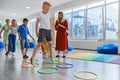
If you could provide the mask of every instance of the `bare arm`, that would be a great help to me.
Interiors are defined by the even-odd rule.
[[[18,39],[21,40],[20,33],[18,31]]]
[[[40,20],[38,17],[36,20],[35,28],[37,37],[38,36],[41,34],[38,32],[38,27]]]
[[[59,26],[65,29],[66,29],[66,27],[60,24],[58,24]]]
[[[32,41],[36,41],[35,40],[31,34],[28,35],[34,40]]]
[[[0,32],[0,36],[1,38],[1,34],[3,31],[3,27]]]

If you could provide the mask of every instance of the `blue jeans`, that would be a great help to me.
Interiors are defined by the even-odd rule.
[[[8,51],[13,52],[15,52],[16,48],[16,35],[12,34],[9,34],[8,39]]]

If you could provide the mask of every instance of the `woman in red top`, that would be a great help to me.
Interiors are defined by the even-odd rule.
[[[64,59],[66,56],[66,55],[68,47],[68,37],[67,39],[68,33],[67,32],[68,28],[68,24],[67,20],[63,18],[64,14],[63,16],[63,12],[59,12],[58,15],[58,19],[57,19],[55,24],[55,28],[57,32],[56,37],[56,50],[58,50],[58,55],[55,57],[60,57],[60,51],[63,51],[64,52],[63,57]]]

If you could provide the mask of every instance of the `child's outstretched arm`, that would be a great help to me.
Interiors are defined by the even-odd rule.
[[[38,27],[40,20],[38,17],[36,20],[35,28],[36,32],[36,33],[37,38],[40,34],[38,30]]]

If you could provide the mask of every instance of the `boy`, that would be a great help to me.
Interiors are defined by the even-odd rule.
[[[9,23],[10,23],[10,19],[6,19],[6,21],[5,19],[6,23],[3,27],[0,32],[0,36],[1,38],[1,34],[3,31],[4,30],[3,39],[4,45],[5,43],[5,48],[6,54],[4,55],[8,55],[9,54],[8,49],[8,37],[9,31],[8,27],[10,26]]]
[[[44,2],[42,8],[42,12],[40,12],[40,14],[37,18],[36,23],[36,27],[35,25],[36,29],[36,34],[38,38],[38,42],[35,48],[34,49],[31,59],[31,64],[34,65],[35,64],[34,59],[39,47],[41,46],[44,41],[44,38],[46,38],[46,40],[47,40],[50,53],[50,57],[52,57],[52,41],[51,43],[52,39],[51,33],[50,22],[50,17],[49,10],[51,6],[52,5],[48,2]],[[40,28],[38,33],[38,26],[40,22]]]
[[[21,50],[23,57],[23,59],[27,59],[28,58],[27,53],[29,46],[29,44],[27,35],[29,35],[34,41],[34,39],[31,34],[30,34],[27,26],[28,22],[28,19],[26,18],[23,19],[23,24],[19,26],[18,32],[18,36],[21,44]],[[25,50],[25,48],[26,48],[26,49]]]

